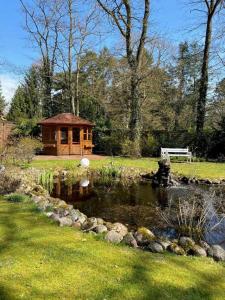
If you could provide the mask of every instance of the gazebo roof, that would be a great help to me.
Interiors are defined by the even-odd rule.
[[[94,124],[89,121],[74,115],[71,113],[62,113],[47,119],[45,119],[38,123],[40,125],[79,125],[94,126]]]

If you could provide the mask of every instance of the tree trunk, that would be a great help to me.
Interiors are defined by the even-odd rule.
[[[141,155],[140,154],[140,150],[141,132],[141,122],[140,101],[140,90],[139,82],[138,78],[136,74],[131,75],[131,82],[130,103],[130,120],[129,124],[130,136],[130,140],[136,144],[137,148],[137,156]]]
[[[197,145],[198,151],[200,150],[202,146],[203,134],[204,125],[205,121],[206,107],[207,96],[208,86],[208,78],[209,56],[209,52],[211,44],[212,34],[212,17],[210,14],[208,17],[207,24],[205,40],[204,54],[203,58],[203,62],[202,66],[200,84],[199,91],[199,95],[197,103],[197,112],[196,127],[196,131]]]
[[[80,67],[79,58],[77,58],[77,63],[76,78],[76,114],[78,117],[80,113],[80,109],[79,94],[79,83]]]
[[[73,84],[73,76],[72,72],[73,64],[72,65],[73,57],[72,53],[73,43],[73,12],[72,8],[73,4],[73,0],[68,0],[68,4],[69,22],[70,26],[69,30],[69,34],[68,53],[68,72],[69,80],[68,78],[69,92],[69,96],[71,107],[72,112],[74,115],[76,114],[75,105],[74,89]]]

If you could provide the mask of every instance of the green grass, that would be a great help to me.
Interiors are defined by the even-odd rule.
[[[172,171],[177,174],[192,177],[202,178],[217,179],[225,179],[225,163],[202,162],[198,162],[188,163],[182,162],[184,163],[172,163]],[[152,171],[157,170],[157,163],[158,159],[140,158],[142,159],[117,158],[106,158],[106,159],[91,161],[90,167],[94,169],[99,168],[113,161],[115,165],[127,167],[138,168],[143,171]],[[53,169],[62,168],[71,169],[76,168],[79,162],[78,160],[54,160],[44,161],[33,161],[32,166],[45,169]]]
[[[111,299],[146,300],[174,299],[191,300],[200,299],[209,300],[224,299],[225,283],[225,265],[206,258],[179,257],[171,254],[159,255],[132,249],[124,246],[114,246],[87,234],[82,233],[71,228],[60,228],[36,211],[31,204],[23,203],[11,203],[0,199],[0,299],[72,299],[107,300]]]

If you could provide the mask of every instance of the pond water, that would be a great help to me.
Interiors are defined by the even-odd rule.
[[[225,241],[225,218],[221,221],[225,209],[224,205],[225,189],[218,188],[200,187],[184,185],[168,188],[153,188],[149,181],[141,181],[137,183],[125,184],[116,181],[104,182],[96,178],[81,178],[73,183],[58,179],[55,180],[52,196],[62,199],[71,204],[89,217],[98,217],[111,222],[121,222],[131,228],[136,228],[141,226],[145,226],[161,234],[173,235],[173,226],[176,221],[176,217],[181,204],[183,210],[183,214],[188,214],[188,210],[192,210],[193,200],[190,205],[190,199],[195,198],[194,203],[201,202],[207,202],[207,215],[210,217],[206,225],[210,227],[206,234],[206,239],[212,243],[216,242],[220,243]],[[199,204],[195,209],[199,211]],[[201,209],[205,206],[200,203]],[[209,229],[214,227],[213,232]]]

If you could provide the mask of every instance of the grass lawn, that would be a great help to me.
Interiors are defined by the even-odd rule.
[[[0,299],[79,299],[102,300],[117,299],[153,300],[168,299],[191,300],[200,299],[205,300],[224,299],[225,293],[225,265],[206,258],[179,257],[171,254],[160,255],[134,250],[124,246],[114,246],[71,228],[61,228],[52,223],[46,217],[35,211],[32,205],[23,203],[10,203],[0,199]]]
[[[215,179],[225,179],[225,163],[200,162],[187,163],[172,163],[172,171],[178,174],[193,177]],[[130,158],[108,158],[100,160],[95,160],[91,161],[91,168],[98,168],[112,161],[119,166],[140,168],[143,171],[151,171],[156,170],[158,165],[157,163],[158,159],[154,158],[128,159]],[[79,161],[77,160],[39,160],[32,162],[32,166],[40,168],[50,169],[61,168],[73,168],[78,165]]]

